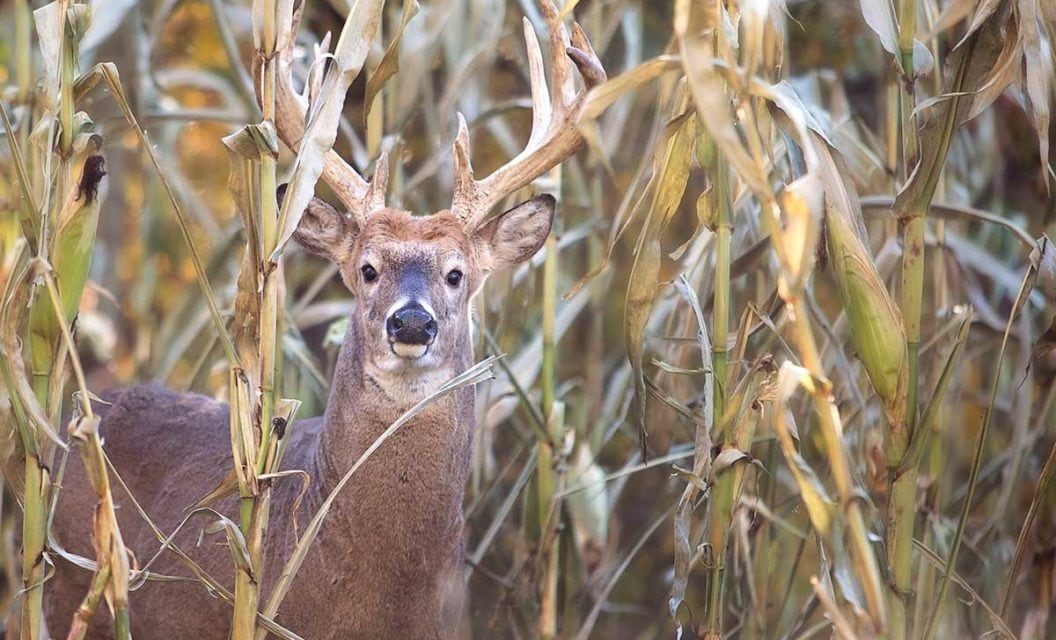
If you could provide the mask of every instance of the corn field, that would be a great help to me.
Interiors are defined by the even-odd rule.
[[[1050,115],[1056,93],[1056,2],[1042,0],[559,0],[559,20],[588,34],[608,79],[589,90],[577,124],[585,147],[519,194],[552,193],[559,205],[546,247],[523,266],[490,278],[473,302],[474,362],[482,363],[447,388],[475,385],[477,424],[465,502],[466,638],[1056,638],[1056,249],[1046,235],[1056,220]],[[310,256],[289,239],[310,196],[331,196],[319,178],[330,147],[365,174],[390,167],[389,205],[423,214],[451,207],[454,144],[461,113],[473,135],[476,173],[486,175],[518,153],[533,126],[523,31],[545,34],[550,0],[181,0],[11,1],[0,3],[0,463],[2,478],[0,609],[6,638],[52,638],[43,615],[58,565],[71,564],[93,577],[67,637],[87,638],[90,618],[105,619],[114,638],[132,638],[136,592],[168,578],[124,545],[116,504],[135,497],[110,459],[91,400],[109,389],[147,381],[231,404],[233,452],[229,485],[215,489],[239,500],[229,513],[189,503],[187,524],[205,543],[230,546],[237,578],[226,585],[194,565],[195,550],[164,542],[176,532],[157,529],[157,552],[179,558],[185,579],[230,603],[230,617],[213,622],[236,639],[300,636],[273,620],[287,589],[265,594],[251,577],[267,546],[271,484],[302,482],[282,464],[282,431],[322,412],[353,300],[334,267]],[[66,464],[80,458],[96,498],[89,556],[72,553],[50,528]],[[298,152],[275,137],[274,62],[287,45],[297,86],[304,86],[317,113]],[[298,553],[310,545],[328,513],[300,513]],[[359,43],[343,35],[354,27],[374,34]]]

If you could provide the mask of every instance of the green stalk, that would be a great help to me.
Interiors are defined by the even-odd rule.
[[[270,263],[261,266],[264,285],[260,321],[260,369],[261,391],[261,440],[256,469],[258,474],[264,473],[271,445],[272,424],[276,405],[276,354],[279,346],[278,325],[278,314],[281,271],[278,264]],[[265,153],[261,166],[261,221],[262,239],[265,250],[262,256],[269,256],[276,246],[278,237],[276,189],[277,185],[275,159]]]
[[[887,533],[886,540],[889,566],[891,573],[891,595],[889,602],[891,619],[890,628],[890,638],[897,639],[905,638],[907,633],[906,599],[910,593],[912,563],[911,558],[915,517],[918,476],[918,470],[915,466],[894,477],[891,483],[891,493],[887,516]]]
[[[50,482],[39,444],[31,441],[34,436],[27,432],[23,437],[25,487],[23,525],[23,587],[25,594],[22,607],[21,636],[24,640],[37,640],[41,637],[43,614],[43,588],[46,566],[43,560],[47,535],[47,506]],[[30,321],[29,357],[34,395],[50,420],[61,412],[61,399],[57,401],[51,390],[58,387],[54,375],[62,375],[61,367],[55,368],[56,342],[53,332],[42,330],[42,320],[48,314],[40,314],[34,318],[31,312]],[[56,193],[65,193],[69,180],[69,162],[73,144],[73,84],[76,60],[76,40],[70,32],[69,15],[63,15],[60,54],[60,124],[61,128],[59,169]],[[54,220],[46,220],[42,225],[38,254],[46,260],[50,235],[48,225]],[[32,305],[44,305],[44,301],[38,298]],[[62,206],[60,198],[57,208]],[[20,73],[28,71],[20,68]]]
[[[709,571],[706,588],[707,600],[707,624],[704,636],[706,640],[717,640],[722,637],[722,605],[724,598],[724,581],[730,534],[733,522],[733,515],[739,501],[748,460],[741,458],[725,469],[714,471],[713,485],[708,504],[708,535],[711,553]],[[732,424],[727,428],[723,428],[722,451],[735,450],[748,454],[755,436],[759,412],[748,407],[756,402],[757,372],[753,371],[747,374],[751,377],[746,389],[737,393],[728,412],[722,416],[721,420]]]
[[[725,433],[724,417],[726,413],[727,351],[729,319],[732,216],[729,192],[729,165],[724,159],[717,159],[717,174],[715,187],[717,191],[714,228],[716,235],[716,257],[714,281],[712,328],[713,408],[713,425]],[[735,484],[739,486],[741,470],[735,483],[727,479],[730,474],[724,474],[713,491],[709,507],[710,514],[709,521],[712,549],[712,558],[707,579],[705,616],[708,633],[718,637],[721,633],[721,615],[725,566],[725,550],[732,512]]]
[[[902,640],[910,632],[905,601],[911,592],[912,576],[912,556],[919,464],[905,465],[908,443],[918,436],[920,362],[919,358],[924,280],[926,215],[937,185],[937,177],[927,182],[920,202],[916,202],[909,218],[904,221],[900,310],[905,324],[907,347],[907,440],[889,442],[887,457],[890,485],[890,500],[888,508],[886,545],[891,576],[891,639]],[[915,108],[913,55],[917,8],[915,0],[899,0],[899,47],[903,71],[901,101],[901,125],[903,152],[902,177],[908,177],[911,165],[919,155],[919,143],[912,113]],[[956,119],[958,100],[955,96],[949,112],[936,168],[940,175]],[[966,64],[962,64],[957,74],[962,78]]]
[[[902,268],[901,311],[906,329],[908,382],[907,393],[906,438],[889,438],[887,458],[890,486],[890,499],[887,513],[886,546],[891,577],[891,596],[889,600],[891,615],[890,638],[900,640],[906,637],[909,622],[906,615],[906,599],[911,591],[913,539],[919,466],[914,464],[906,468],[903,463],[910,442],[915,436],[918,412],[919,351],[920,347],[924,265],[924,241],[925,219],[924,214],[909,219],[904,228],[904,250]]]
[[[558,482],[556,464],[558,454],[555,449],[562,440],[563,411],[555,411],[555,329],[558,265],[558,250],[556,238],[553,233],[547,238],[543,277],[542,358],[541,379],[542,409],[550,441],[539,440],[538,445],[538,464],[537,481],[538,517],[540,534],[539,547],[542,559],[543,576],[540,595],[539,638],[550,639],[557,637],[558,603],[559,544],[550,532],[557,532],[561,509],[554,503]]]
[[[47,475],[36,453],[27,447],[24,463],[25,488],[23,523],[23,549],[22,570],[24,598],[22,603],[21,630],[21,640],[38,640],[41,636],[43,597],[43,586],[46,566],[43,560],[45,542]]]
[[[733,226],[729,188],[729,165],[721,159],[718,163],[718,174],[717,183],[718,195],[716,225],[716,255],[714,295],[713,333],[712,342],[714,379],[715,383],[713,391],[713,424],[718,425],[721,417],[725,412],[727,373],[727,347],[729,331],[731,245]]]

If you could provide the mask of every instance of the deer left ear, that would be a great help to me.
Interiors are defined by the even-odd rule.
[[[475,232],[474,237],[481,265],[486,272],[508,268],[529,259],[541,248],[550,232],[555,215],[556,201],[552,195],[540,195],[522,203],[494,218]]]
[[[339,266],[349,257],[356,232],[354,224],[343,214],[321,199],[314,196],[309,202],[293,235],[294,240],[310,253],[330,260]],[[280,208],[285,196],[287,185],[283,184],[277,189],[277,198]]]

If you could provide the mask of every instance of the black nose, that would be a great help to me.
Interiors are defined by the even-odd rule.
[[[394,341],[405,344],[427,345],[431,343],[437,334],[437,322],[421,305],[411,304],[398,310],[389,317],[386,323],[387,333]]]

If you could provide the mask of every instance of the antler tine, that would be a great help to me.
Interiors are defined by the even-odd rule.
[[[294,152],[298,151],[305,132],[309,102],[306,96],[300,94],[294,89],[292,79],[292,63],[295,35],[303,14],[304,2],[300,2],[294,7],[290,21],[289,36],[280,41],[280,49],[276,52],[275,113],[274,120],[278,137]],[[384,206],[388,164],[379,156],[374,180],[369,182],[334,151],[330,150],[325,156],[322,179],[328,184],[357,223],[361,225],[372,212]],[[263,59],[259,54],[254,63],[255,87],[258,101],[262,101]],[[312,92],[311,81],[305,89],[306,94]]]
[[[455,170],[454,174],[454,192],[465,194],[468,198],[475,189],[476,185],[474,178],[474,173],[471,162],[471,153],[468,126],[462,113],[457,113],[458,129],[453,150]]]
[[[533,112],[533,122],[528,145],[530,147],[537,143],[549,124],[552,114],[549,92],[547,85],[540,46],[533,26],[527,18],[523,18],[523,27],[528,59],[531,97]]]
[[[579,25],[573,23],[571,39],[560,19],[560,14],[551,0],[542,0],[541,5],[549,30],[549,50],[553,89],[547,87],[540,45],[531,24],[525,19],[524,24],[533,113],[532,130],[526,147],[505,165],[484,179],[474,180],[470,159],[469,134],[464,119],[459,114],[459,132],[454,145],[454,190],[451,210],[471,228],[479,226],[494,207],[506,197],[573,154],[584,141],[576,126],[588,91],[605,80],[605,73],[597,56]],[[583,90],[576,92],[573,63],[585,84]]]
[[[561,20],[559,12],[551,0],[542,0],[541,4],[544,17],[548,27],[550,51],[555,92],[553,98],[554,110],[557,111],[559,105],[568,105],[575,99],[574,79],[566,52],[570,45],[568,34]]]
[[[385,207],[385,201],[389,176],[389,154],[387,149],[382,149],[375,163],[375,170],[364,198],[364,203],[363,212],[368,215]]]
[[[574,22],[572,26],[572,46],[568,49],[567,53],[579,70],[588,89],[592,88],[606,82],[607,78],[606,73],[600,62],[599,58],[578,22]]]

